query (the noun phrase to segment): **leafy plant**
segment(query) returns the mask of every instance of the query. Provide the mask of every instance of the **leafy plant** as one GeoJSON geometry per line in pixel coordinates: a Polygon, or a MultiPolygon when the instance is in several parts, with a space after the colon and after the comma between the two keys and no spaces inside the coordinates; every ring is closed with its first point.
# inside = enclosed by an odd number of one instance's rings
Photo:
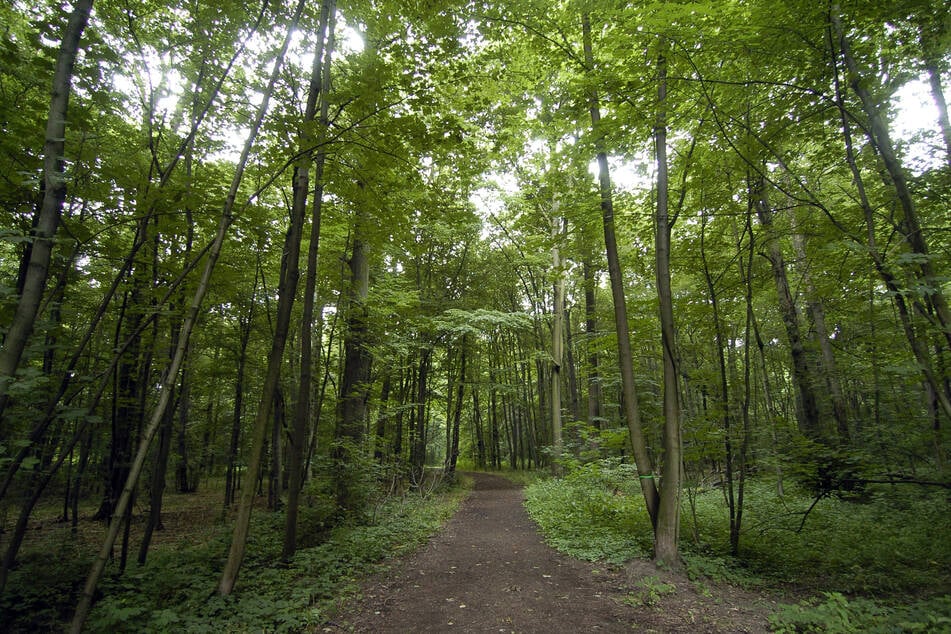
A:
{"type": "Polygon", "coordinates": [[[605,459],[582,465],[560,480],[553,479],[532,484],[527,490],[526,508],[533,519],[538,523],[550,544],[557,549],[582,559],[620,562],[650,552],[650,523],[637,487],[636,472],[633,466],[616,459],[605,459]]]}
{"type": "Polygon", "coordinates": [[[951,631],[951,597],[947,596],[918,602],[901,608],[888,608],[877,602],[860,598],[850,599],[837,592],[828,592],[823,594],[824,599],[808,601],[795,605],[784,606],[769,618],[775,632],[786,634],[821,632],[829,634],[847,634],[855,632],[864,632],[872,634],[888,634],[902,632],[916,632],[937,633],[951,631]]]}
{"type": "Polygon", "coordinates": [[[642,606],[656,606],[663,597],[676,592],[677,588],[673,583],[662,581],[659,577],[651,575],[641,579],[634,585],[638,590],[628,595],[624,602],[635,607],[642,606]]]}

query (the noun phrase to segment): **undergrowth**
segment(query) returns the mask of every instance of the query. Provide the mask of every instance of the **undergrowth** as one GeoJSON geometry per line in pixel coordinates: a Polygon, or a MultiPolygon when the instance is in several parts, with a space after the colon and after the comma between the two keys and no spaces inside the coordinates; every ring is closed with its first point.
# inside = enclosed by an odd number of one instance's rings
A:
{"type": "MultiPolygon", "coordinates": [[[[224,597],[215,592],[230,538],[230,525],[220,524],[213,539],[194,547],[156,549],[144,566],[130,564],[124,575],[108,574],[100,584],[100,594],[86,624],[88,631],[130,632],[292,632],[319,625],[342,600],[355,591],[361,578],[377,570],[385,558],[402,554],[420,545],[451,516],[466,493],[461,486],[436,495],[410,494],[392,497],[379,504],[370,518],[360,525],[341,525],[326,532],[320,544],[299,550],[291,562],[280,564],[284,513],[257,512],[253,517],[247,554],[234,594],[224,597]]],[[[48,631],[60,629],[75,605],[75,598],[91,561],[91,552],[80,553],[72,552],[39,555],[26,561],[14,572],[6,592],[0,598],[3,631],[48,631]],[[38,573],[50,577],[36,584],[38,573]]]]}
{"type": "MultiPolygon", "coordinates": [[[[772,626],[782,632],[906,632],[951,632],[951,528],[946,493],[919,488],[882,486],[868,491],[862,501],[824,498],[805,516],[814,499],[787,483],[785,496],[778,496],[774,482],[759,478],[748,482],[739,557],[729,557],[729,526],[723,490],[717,488],[695,491],[696,525],[684,499],[682,536],[698,534],[700,541],[682,540],[681,547],[686,573],[702,591],[707,580],[748,587],[792,587],[798,593],[821,597],[796,606],[786,606],[773,617],[772,626]]],[[[562,478],[543,481],[527,487],[526,508],[552,546],[576,557],[617,563],[651,554],[652,533],[634,467],[612,458],[579,465],[562,478]]]]}

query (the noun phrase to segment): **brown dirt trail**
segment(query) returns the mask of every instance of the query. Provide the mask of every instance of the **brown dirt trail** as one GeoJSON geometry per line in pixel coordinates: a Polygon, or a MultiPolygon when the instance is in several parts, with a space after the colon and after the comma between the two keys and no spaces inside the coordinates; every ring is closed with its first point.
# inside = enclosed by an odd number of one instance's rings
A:
{"type": "Polygon", "coordinates": [[[764,616],[718,601],[713,611],[726,614],[708,614],[706,603],[714,603],[697,595],[686,580],[676,583],[677,591],[657,605],[632,605],[622,600],[632,594],[631,569],[622,571],[569,558],[546,546],[524,509],[522,488],[501,477],[476,473],[474,490],[442,531],[421,549],[366,585],[361,599],[320,629],[326,632],[504,632],[508,633],[615,632],[765,632],[764,616]]]}

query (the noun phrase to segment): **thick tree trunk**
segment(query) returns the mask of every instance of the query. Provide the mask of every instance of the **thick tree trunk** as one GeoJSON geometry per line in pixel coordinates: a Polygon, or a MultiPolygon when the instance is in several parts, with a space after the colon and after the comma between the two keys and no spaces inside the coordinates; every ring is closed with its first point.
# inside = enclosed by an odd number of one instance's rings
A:
{"type": "MultiPolygon", "coordinates": [[[[659,496],[651,459],[643,433],[634,379],[633,361],[628,324],[622,272],[618,254],[615,228],[611,178],[602,136],[600,130],[600,108],[597,93],[592,90],[589,99],[589,109],[596,146],[604,233],[610,283],[614,305],[615,326],[618,340],[618,353],[622,384],[623,404],[640,483],[646,506],[653,525],[657,523],[659,496]]],[[[582,18],[585,61],[590,72],[594,65],[591,40],[591,28],[589,16],[585,13],[582,18]]]]}

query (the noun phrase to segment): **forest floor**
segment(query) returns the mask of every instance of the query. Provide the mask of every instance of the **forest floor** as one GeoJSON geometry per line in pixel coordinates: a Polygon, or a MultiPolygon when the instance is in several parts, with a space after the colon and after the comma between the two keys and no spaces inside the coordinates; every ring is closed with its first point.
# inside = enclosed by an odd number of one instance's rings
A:
{"type": "Polygon", "coordinates": [[[331,632],[457,632],[554,633],[564,632],[751,633],[768,631],[767,616],[773,611],[779,598],[718,583],[695,584],[682,575],[657,569],[650,561],[636,560],[621,567],[586,562],[568,557],[547,546],[523,507],[522,487],[500,476],[474,472],[475,488],[449,523],[421,549],[365,583],[362,594],[316,631],[331,632]]]}

